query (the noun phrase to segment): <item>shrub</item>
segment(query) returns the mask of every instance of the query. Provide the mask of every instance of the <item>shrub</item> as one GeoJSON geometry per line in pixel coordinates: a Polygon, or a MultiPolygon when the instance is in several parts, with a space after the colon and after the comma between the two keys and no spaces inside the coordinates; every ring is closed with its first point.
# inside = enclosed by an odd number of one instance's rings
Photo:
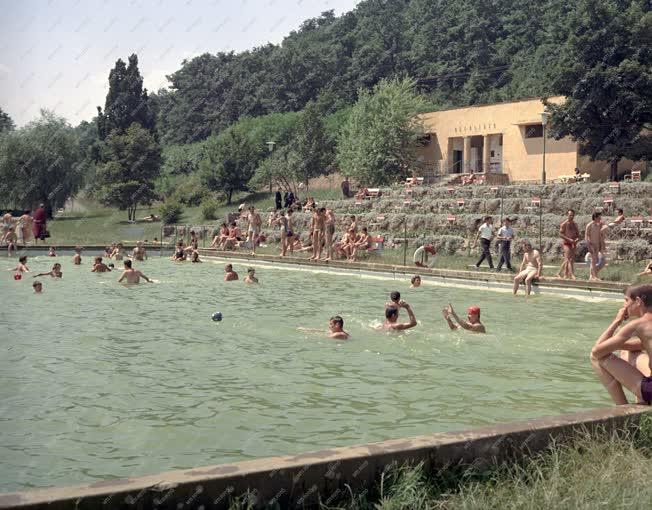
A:
{"type": "Polygon", "coordinates": [[[217,219],[217,212],[220,205],[214,200],[208,200],[203,202],[201,207],[202,217],[207,220],[213,220],[217,219]]]}
{"type": "Polygon", "coordinates": [[[160,209],[160,213],[163,224],[174,224],[179,222],[183,213],[183,208],[181,204],[177,202],[169,202],[162,205],[160,209]]]}

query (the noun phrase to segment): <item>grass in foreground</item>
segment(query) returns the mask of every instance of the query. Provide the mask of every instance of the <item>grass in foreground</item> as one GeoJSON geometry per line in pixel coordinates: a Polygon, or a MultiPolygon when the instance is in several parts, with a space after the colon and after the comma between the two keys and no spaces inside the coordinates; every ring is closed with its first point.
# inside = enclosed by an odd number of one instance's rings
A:
{"type": "MultiPolygon", "coordinates": [[[[320,510],[455,510],[516,509],[520,510],[581,509],[592,510],[597,508],[647,510],[652,506],[652,487],[650,475],[652,471],[652,418],[643,417],[640,428],[633,432],[622,431],[610,434],[603,431],[592,434],[586,433],[568,444],[554,444],[544,451],[529,457],[520,464],[507,464],[483,469],[467,466],[444,470],[429,476],[425,472],[422,465],[396,467],[384,472],[373,491],[350,495],[337,503],[321,504],[320,510]]],[[[246,496],[232,503],[232,509],[248,508],[246,496]]]]}

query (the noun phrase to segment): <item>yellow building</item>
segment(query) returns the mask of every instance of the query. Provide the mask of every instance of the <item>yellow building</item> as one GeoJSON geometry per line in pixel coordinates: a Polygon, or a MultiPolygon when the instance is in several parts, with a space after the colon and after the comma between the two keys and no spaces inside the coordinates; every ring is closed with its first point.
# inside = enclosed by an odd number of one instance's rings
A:
{"type": "MultiPolygon", "coordinates": [[[[419,152],[419,161],[436,174],[481,173],[498,174],[492,181],[532,181],[541,182],[542,176],[544,143],[542,117],[544,107],[541,98],[431,112],[420,116],[427,135],[419,152]]],[[[545,145],[545,166],[547,181],[559,180],[562,176],[573,175],[577,166],[584,173],[589,173],[592,180],[607,180],[609,176],[609,162],[591,161],[587,158],[579,155],[578,144],[569,138],[555,140],[546,136],[545,145]]],[[[619,174],[643,165],[622,159],[618,164],[619,174]]],[[[558,104],[564,101],[564,97],[553,97],[548,101],[558,104]]]]}

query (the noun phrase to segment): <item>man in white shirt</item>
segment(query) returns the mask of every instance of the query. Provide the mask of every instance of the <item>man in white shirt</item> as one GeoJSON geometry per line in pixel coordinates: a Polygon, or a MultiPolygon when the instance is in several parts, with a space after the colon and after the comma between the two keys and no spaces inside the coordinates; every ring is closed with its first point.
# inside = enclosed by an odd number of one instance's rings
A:
{"type": "Polygon", "coordinates": [[[426,244],[416,249],[413,256],[413,261],[416,266],[421,267],[433,267],[435,262],[434,257],[436,253],[434,246],[431,244],[426,244]],[[428,254],[433,255],[432,261],[429,262],[428,254]]]}
{"type": "Polygon", "coordinates": [[[514,271],[511,265],[510,253],[511,247],[511,243],[514,237],[514,233],[511,227],[511,220],[505,217],[503,226],[499,229],[497,239],[500,244],[500,259],[497,267],[497,271],[501,271],[502,265],[504,263],[510,272],[515,272],[514,271]]]}
{"type": "Polygon", "coordinates": [[[476,247],[479,238],[481,245],[482,253],[480,258],[476,264],[476,268],[479,268],[482,262],[487,259],[490,269],[494,269],[493,263],[490,250],[491,241],[494,235],[493,228],[493,220],[491,216],[486,216],[484,219],[484,223],[479,228],[473,247],[476,247]]]}

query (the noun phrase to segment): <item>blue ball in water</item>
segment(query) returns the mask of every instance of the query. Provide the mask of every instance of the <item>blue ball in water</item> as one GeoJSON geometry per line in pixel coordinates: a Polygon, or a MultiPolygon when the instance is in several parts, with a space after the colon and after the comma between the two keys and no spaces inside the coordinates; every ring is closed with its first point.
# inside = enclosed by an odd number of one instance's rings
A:
{"type": "Polygon", "coordinates": [[[212,320],[215,321],[221,321],[223,317],[222,313],[218,311],[212,314],[212,320]]]}

